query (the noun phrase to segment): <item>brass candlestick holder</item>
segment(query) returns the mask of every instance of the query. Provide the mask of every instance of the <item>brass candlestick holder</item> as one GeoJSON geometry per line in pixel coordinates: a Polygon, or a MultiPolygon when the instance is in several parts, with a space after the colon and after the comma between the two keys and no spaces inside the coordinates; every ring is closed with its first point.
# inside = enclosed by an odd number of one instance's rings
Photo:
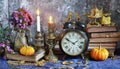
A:
{"type": "Polygon", "coordinates": [[[47,56],[45,56],[45,58],[46,60],[54,63],[58,62],[58,58],[54,55],[53,50],[53,49],[56,44],[56,37],[54,33],[55,32],[51,32],[53,31],[49,29],[49,31],[52,31],[50,32],[49,32],[46,39],[46,43],[49,47],[49,52],[47,56]]]}
{"type": "Polygon", "coordinates": [[[36,36],[35,37],[35,45],[37,49],[37,50],[41,50],[44,46],[44,38],[41,33],[42,32],[37,32],[36,36]]]}

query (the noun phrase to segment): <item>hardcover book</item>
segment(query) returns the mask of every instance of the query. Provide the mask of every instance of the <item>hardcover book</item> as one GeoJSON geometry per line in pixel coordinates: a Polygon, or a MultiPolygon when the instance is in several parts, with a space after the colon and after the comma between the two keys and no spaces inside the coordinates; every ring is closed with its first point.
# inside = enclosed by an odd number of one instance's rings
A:
{"type": "Polygon", "coordinates": [[[8,60],[9,59],[15,60],[28,61],[35,62],[42,58],[42,56],[43,58],[45,54],[45,50],[42,49],[38,51],[32,56],[24,56],[17,53],[18,54],[6,54],[8,60]]]}
{"type": "Polygon", "coordinates": [[[96,27],[87,27],[87,31],[88,33],[99,32],[110,32],[117,31],[117,28],[114,26],[102,26],[98,27],[94,26],[96,27]]]}

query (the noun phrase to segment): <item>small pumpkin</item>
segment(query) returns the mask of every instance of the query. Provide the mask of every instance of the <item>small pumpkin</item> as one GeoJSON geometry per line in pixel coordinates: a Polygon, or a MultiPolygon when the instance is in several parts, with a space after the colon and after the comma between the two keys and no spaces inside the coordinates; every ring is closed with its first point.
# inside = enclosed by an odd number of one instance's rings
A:
{"type": "Polygon", "coordinates": [[[100,48],[96,48],[92,49],[92,52],[91,50],[90,55],[92,59],[100,61],[105,60],[108,58],[109,54],[108,50],[105,48],[101,48],[101,46],[98,47],[100,48]]]}
{"type": "Polygon", "coordinates": [[[34,54],[35,53],[35,49],[31,46],[24,46],[20,48],[20,54],[24,55],[25,56],[30,56],[34,54]]]}

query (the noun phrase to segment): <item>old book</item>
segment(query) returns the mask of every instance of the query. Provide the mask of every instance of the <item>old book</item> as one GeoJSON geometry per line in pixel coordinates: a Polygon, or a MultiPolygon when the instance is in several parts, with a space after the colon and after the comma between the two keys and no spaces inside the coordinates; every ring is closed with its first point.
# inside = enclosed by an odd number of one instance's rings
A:
{"type": "Polygon", "coordinates": [[[5,55],[7,56],[7,59],[20,60],[24,61],[28,61],[35,62],[42,58],[45,54],[45,50],[42,49],[38,51],[32,56],[25,56],[18,54],[9,54],[5,55]]]}
{"type": "Polygon", "coordinates": [[[113,43],[89,43],[88,50],[90,50],[94,48],[99,48],[100,45],[103,49],[104,48],[111,50],[114,50],[115,49],[117,44],[115,42],[113,43]]]}
{"type": "Polygon", "coordinates": [[[87,31],[88,33],[97,32],[108,32],[117,31],[117,28],[114,26],[101,26],[99,27],[87,27],[87,31]]]}
{"type": "Polygon", "coordinates": [[[104,46],[111,46],[109,47],[113,46],[116,46],[118,44],[115,42],[105,42],[107,43],[103,42],[93,42],[88,44],[90,45],[88,46],[101,46],[99,45],[104,46]]]}
{"type": "Polygon", "coordinates": [[[120,32],[107,32],[103,33],[91,33],[91,36],[89,37],[94,38],[112,38],[112,37],[116,38],[120,38],[120,32]]]}
{"type": "Polygon", "coordinates": [[[120,40],[120,38],[90,38],[90,41],[88,42],[119,42],[120,40]]]}

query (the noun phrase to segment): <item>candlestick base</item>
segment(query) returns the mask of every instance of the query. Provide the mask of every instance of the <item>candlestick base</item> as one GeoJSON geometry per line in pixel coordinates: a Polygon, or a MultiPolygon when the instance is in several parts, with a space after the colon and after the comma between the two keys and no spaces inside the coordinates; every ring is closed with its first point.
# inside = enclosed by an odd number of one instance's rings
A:
{"type": "Polygon", "coordinates": [[[49,48],[49,54],[46,56],[45,57],[46,60],[51,62],[56,63],[58,62],[58,58],[54,55],[53,51],[52,51],[54,47],[56,44],[56,38],[54,33],[49,33],[46,39],[46,41],[45,41],[49,48]]]}
{"type": "Polygon", "coordinates": [[[44,45],[44,38],[41,33],[42,32],[37,32],[36,36],[35,37],[35,45],[37,48],[38,49],[42,48],[44,45]]]}
{"type": "Polygon", "coordinates": [[[58,58],[54,55],[52,49],[50,49],[49,52],[50,53],[46,56],[45,57],[46,60],[50,62],[57,63],[58,62],[58,58]]]}

